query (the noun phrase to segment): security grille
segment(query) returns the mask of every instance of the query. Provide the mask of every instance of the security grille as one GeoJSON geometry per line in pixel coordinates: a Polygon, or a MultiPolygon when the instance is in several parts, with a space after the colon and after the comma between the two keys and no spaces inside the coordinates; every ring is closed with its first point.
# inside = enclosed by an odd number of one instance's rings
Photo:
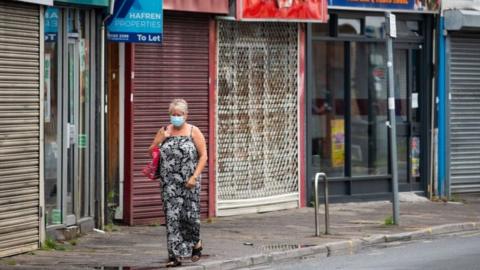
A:
{"type": "Polygon", "coordinates": [[[450,104],[450,170],[451,190],[456,193],[463,192],[480,192],[480,97],[480,50],[478,49],[480,45],[480,35],[466,34],[457,34],[450,37],[450,55],[449,59],[450,63],[449,68],[450,82],[449,84],[451,97],[450,104]]]}
{"type": "Polygon", "coordinates": [[[297,94],[298,28],[297,24],[275,23],[243,23],[228,21],[220,21],[218,39],[218,59],[217,162],[217,177],[218,215],[226,215],[297,206],[298,200],[298,179],[297,94]]]}

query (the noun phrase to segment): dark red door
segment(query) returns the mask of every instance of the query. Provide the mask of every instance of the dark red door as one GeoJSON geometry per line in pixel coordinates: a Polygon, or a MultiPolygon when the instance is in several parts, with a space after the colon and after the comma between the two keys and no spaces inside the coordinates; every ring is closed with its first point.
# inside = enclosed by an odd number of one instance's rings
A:
{"type": "MultiPolygon", "coordinates": [[[[127,135],[126,154],[125,213],[125,222],[131,225],[139,225],[157,223],[164,223],[164,216],[159,183],[149,180],[142,175],[141,170],[148,160],[147,150],[158,128],[169,123],[168,109],[169,103],[175,98],[183,98],[189,103],[189,122],[199,127],[205,135],[207,142],[209,137],[209,16],[203,15],[172,13],[166,13],[164,20],[164,41],[162,45],[154,44],[137,44],[129,46],[127,50],[127,57],[131,62],[127,67],[127,74],[134,78],[127,81],[127,94],[130,87],[131,96],[127,96],[127,104],[126,115],[130,115],[130,119],[126,118],[127,135]]],[[[202,172],[201,212],[204,219],[208,214],[209,167],[202,172]]]]}

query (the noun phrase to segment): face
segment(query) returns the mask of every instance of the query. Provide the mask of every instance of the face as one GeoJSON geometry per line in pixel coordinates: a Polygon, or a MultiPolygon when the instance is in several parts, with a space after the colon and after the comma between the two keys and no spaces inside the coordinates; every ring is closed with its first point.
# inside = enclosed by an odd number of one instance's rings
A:
{"type": "Polygon", "coordinates": [[[179,109],[178,108],[175,108],[170,112],[170,116],[183,116],[186,121],[187,115],[187,113],[185,113],[179,109]]]}

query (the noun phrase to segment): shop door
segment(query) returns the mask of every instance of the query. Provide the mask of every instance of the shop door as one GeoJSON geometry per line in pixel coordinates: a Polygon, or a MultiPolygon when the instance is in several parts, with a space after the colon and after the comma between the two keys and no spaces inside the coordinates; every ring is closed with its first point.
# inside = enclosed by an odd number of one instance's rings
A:
{"type": "Polygon", "coordinates": [[[67,167],[67,178],[66,214],[66,222],[68,226],[76,223],[75,210],[78,205],[76,191],[78,188],[78,146],[76,141],[78,122],[78,81],[78,67],[79,57],[78,42],[74,39],[69,39],[67,49],[68,73],[67,103],[67,113],[66,117],[67,125],[67,135],[66,148],[67,153],[66,157],[67,167]]]}
{"type": "Polygon", "coordinates": [[[396,121],[397,127],[397,156],[399,187],[400,191],[412,191],[421,189],[420,168],[420,112],[419,105],[421,93],[420,88],[420,60],[420,51],[418,47],[406,45],[396,47],[394,58],[395,74],[396,121]]]}
{"type": "Polygon", "coordinates": [[[67,37],[67,42],[64,48],[65,65],[64,72],[65,83],[64,88],[64,109],[63,113],[64,137],[64,146],[63,163],[65,184],[64,185],[64,208],[65,218],[64,222],[67,226],[75,224],[80,218],[91,215],[90,205],[92,205],[91,200],[91,185],[89,161],[90,122],[91,122],[90,105],[89,50],[87,35],[84,30],[89,28],[84,22],[89,22],[88,12],[80,10],[72,10],[66,10],[68,30],[67,37]]]}

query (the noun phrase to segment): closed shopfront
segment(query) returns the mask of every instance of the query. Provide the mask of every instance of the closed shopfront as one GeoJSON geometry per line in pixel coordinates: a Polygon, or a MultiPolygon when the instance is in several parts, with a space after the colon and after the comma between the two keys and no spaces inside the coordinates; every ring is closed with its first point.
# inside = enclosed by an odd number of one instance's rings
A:
{"type": "Polygon", "coordinates": [[[217,215],[222,216],[299,207],[299,145],[298,98],[299,26],[295,23],[252,23],[219,20],[218,25],[218,81],[216,138],[217,160],[216,169],[217,215]]]}
{"type": "Polygon", "coordinates": [[[7,256],[36,249],[39,245],[42,227],[41,222],[42,214],[40,210],[41,149],[40,145],[41,129],[41,104],[40,99],[41,71],[41,6],[13,1],[0,1],[0,8],[0,257],[7,256]]]}
{"type": "Polygon", "coordinates": [[[471,34],[465,33],[450,36],[449,78],[449,90],[451,95],[449,123],[450,127],[450,171],[451,191],[455,193],[462,192],[480,192],[480,107],[479,103],[480,99],[480,49],[480,33],[475,33],[471,34]]]}
{"type": "Polygon", "coordinates": [[[474,11],[448,10],[445,14],[445,26],[448,31],[446,47],[447,55],[447,70],[446,75],[448,94],[449,99],[444,101],[448,104],[447,130],[448,134],[447,147],[447,161],[450,193],[480,192],[480,104],[480,79],[480,12],[474,11]]]}
{"type": "MultiPolygon", "coordinates": [[[[385,22],[384,13],[374,9],[367,11],[348,11],[331,9],[329,24],[310,24],[308,32],[308,59],[307,138],[308,194],[313,195],[313,180],[316,172],[325,172],[331,180],[330,193],[336,198],[376,198],[388,195],[391,190],[391,181],[389,157],[388,125],[386,40],[383,29],[385,22]]],[[[399,186],[400,191],[409,191],[422,192],[426,190],[429,171],[429,126],[431,99],[431,73],[430,68],[431,59],[432,15],[397,13],[397,37],[394,41],[394,57],[397,159],[399,186]]],[[[374,8],[383,8],[380,3],[374,8]]]]}
{"type": "MultiPolygon", "coordinates": [[[[133,44],[127,46],[127,74],[132,74],[132,79],[126,84],[126,95],[129,99],[126,112],[126,154],[125,215],[125,222],[132,225],[163,223],[164,217],[160,186],[158,181],[152,181],[143,176],[142,169],[149,159],[148,149],[158,129],[170,123],[168,110],[170,102],[175,98],[184,98],[189,104],[188,122],[200,128],[209,143],[209,70],[210,52],[209,48],[210,36],[210,17],[206,15],[198,15],[191,13],[165,12],[164,23],[164,40],[162,44],[133,44]]],[[[209,207],[209,169],[208,165],[202,173],[201,202],[201,215],[204,219],[208,215],[209,207]]]]}

